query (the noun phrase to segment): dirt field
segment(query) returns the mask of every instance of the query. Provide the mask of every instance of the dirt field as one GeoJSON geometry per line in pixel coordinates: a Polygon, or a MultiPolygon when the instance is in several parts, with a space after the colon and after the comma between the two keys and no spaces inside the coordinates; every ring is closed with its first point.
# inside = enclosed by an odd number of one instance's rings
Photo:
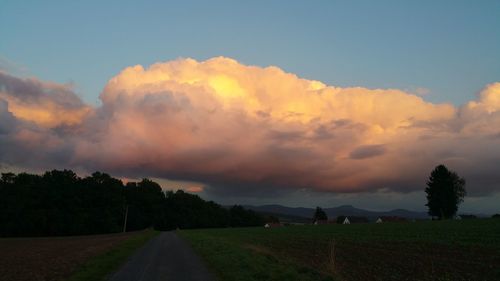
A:
{"type": "Polygon", "coordinates": [[[54,281],[63,280],[67,277],[80,265],[88,259],[104,252],[110,249],[130,237],[138,234],[140,232],[134,232],[125,234],[114,234],[83,236],[39,238],[0,238],[0,279],[3,281],[54,281]]]}

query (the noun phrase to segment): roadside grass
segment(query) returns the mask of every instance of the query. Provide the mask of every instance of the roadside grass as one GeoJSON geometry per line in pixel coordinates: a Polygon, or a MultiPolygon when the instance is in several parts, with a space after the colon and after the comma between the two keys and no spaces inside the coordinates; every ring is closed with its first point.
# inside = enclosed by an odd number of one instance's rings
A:
{"type": "Polygon", "coordinates": [[[153,237],[159,234],[159,231],[147,230],[133,236],[106,252],[90,259],[78,268],[76,270],[66,281],[86,281],[93,280],[91,281],[106,280],[110,274],[119,268],[127,259],[131,255],[153,237]]]}
{"type": "Polygon", "coordinates": [[[277,257],[263,248],[254,247],[249,244],[243,244],[228,240],[223,236],[221,237],[209,235],[203,230],[192,230],[188,231],[178,231],[179,235],[187,240],[191,245],[205,260],[216,275],[219,281],[231,281],[235,280],[242,281],[267,280],[274,281],[288,280],[286,281],[303,280],[334,281],[332,277],[317,271],[315,269],[297,264],[290,260],[277,257]]]}
{"type": "Polygon", "coordinates": [[[360,224],[342,225],[294,226],[266,229],[262,227],[191,230],[178,231],[179,235],[189,241],[195,250],[201,255],[216,274],[220,281],[241,280],[247,281],[266,280],[461,280],[500,280],[500,220],[488,219],[455,221],[426,221],[411,223],[360,224]]]}

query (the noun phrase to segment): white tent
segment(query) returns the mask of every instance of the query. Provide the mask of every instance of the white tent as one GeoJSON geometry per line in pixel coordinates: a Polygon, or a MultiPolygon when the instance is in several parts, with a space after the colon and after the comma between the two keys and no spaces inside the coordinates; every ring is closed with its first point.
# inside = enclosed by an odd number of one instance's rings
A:
{"type": "Polygon", "coordinates": [[[349,217],[345,217],[345,221],[344,219],[343,224],[350,224],[350,222],[348,218],[349,217]]]}

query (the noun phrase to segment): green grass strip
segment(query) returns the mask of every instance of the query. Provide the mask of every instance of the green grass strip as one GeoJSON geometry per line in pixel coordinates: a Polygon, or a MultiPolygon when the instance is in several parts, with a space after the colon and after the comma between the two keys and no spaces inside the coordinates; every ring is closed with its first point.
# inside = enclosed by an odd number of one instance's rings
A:
{"type": "Polygon", "coordinates": [[[77,281],[100,280],[106,280],[110,274],[119,268],[127,259],[131,255],[144,244],[159,233],[158,231],[149,230],[131,237],[110,250],[102,254],[92,258],[79,267],[73,275],[66,280],[69,281],[77,281]]]}
{"type": "MultiPolygon", "coordinates": [[[[219,281],[260,281],[264,280],[275,281],[280,281],[284,280],[291,281],[335,281],[333,277],[322,274],[313,269],[296,264],[288,260],[284,260],[269,253],[260,253],[252,250],[239,243],[215,236],[211,235],[211,230],[183,230],[177,232],[180,236],[188,241],[197,253],[199,253],[216,275],[219,281]]],[[[227,231],[231,232],[231,228],[222,230],[217,229],[216,231],[227,231]]]]}

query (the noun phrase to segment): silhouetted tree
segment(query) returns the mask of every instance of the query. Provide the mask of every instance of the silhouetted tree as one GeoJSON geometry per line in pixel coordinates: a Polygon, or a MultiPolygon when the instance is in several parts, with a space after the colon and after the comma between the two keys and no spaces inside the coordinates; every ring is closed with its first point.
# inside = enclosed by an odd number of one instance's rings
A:
{"type": "Polygon", "coordinates": [[[220,227],[224,227],[228,226],[230,221],[229,212],[221,206],[211,201],[206,201],[200,198],[199,196],[187,193],[181,190],[175,192],[167,191],[163,207],[161,221],[161,223],[156,227],[161,230],[165,230],[179,228],[197,228],[220,227]]]}
{"type": "Polygon", "coordinates": [[[326,220],[328,219],[327,215],[322,208],[318,207],[317,206],[313,217],[314,222],[315,221],[322,220],[326,220]]]}
{"type": "Polygon", "coordinates": [[[127,230],[138,230],[151,227],[162,230],[179,228],[196,228],[238,226],[257,226],[263,224],[263,216],[237,205],[228,210],[212,201],[206,201],[197,196],[180,191],[164,193],[159,184],[146,178],[138,182],[129,182],[124,186],[122,181],[104,173],[96,172],[84,178],[80,178],[72,170],[52,170],[41,175],[2,173],[0,180],[0,236],[33,236],[76,235],[118,232],[123,229],[126,206],[129,206],[127,230]]]}
{"type": "Polygon", "coordinates": [[[252,210],[247,210],[239,205],[235,205],[229,209],[230,215],[230,226],[235,227],[257,226],[261,226],[265,223],[265,219],[262,215],[258,214],[252,210]]]}
{"type": "Polygon", "coordinates": [[[44,200],[44,190],[37,190],[41,185],[41,176],[22,173],[15,175],[11,173],[4,173],[0,182],[0,236],[37,236],[45,234],[45,228],[47,220],[44,200]]]}
{"type": "Polygon", "coordinates": [[[124,217],[123,212],[124,199],[123,194],[123,183],[119,180],[110,176],[109,174],[98,172],[94,172],[92,175],[81,179],[81,187],[80,192],[81,202],[79,203],[80,211],[85,215],[81,225],[83,228],[82,232],[98,233],[117,232],[122,229],[123,221],[124,217]]]}
{"type": "Polygon", "coordinates": [[[455,172],[448,170],[448,168],[443,165],[438,165],[431,173],[425,190],[428,202],[426,205],[428,208],[429,215],[443,219],[448,219],[453,217],[456,213],[458,209],[458,205],[462,202],[465,195],[466,195],[465,184],[465,179],[458,176],[455,172]]]}
{"type": "Polygon", "coordinates": [[[148,179],[144,179],[138,183],[134,182],[129,182],[125,187],[126,202],[129,208],[128,213],[127,230],[138,230],[154,226],[159,223],[163,204],[164,202],[164,194],[160,185],[155,182],[148,179]]]}

